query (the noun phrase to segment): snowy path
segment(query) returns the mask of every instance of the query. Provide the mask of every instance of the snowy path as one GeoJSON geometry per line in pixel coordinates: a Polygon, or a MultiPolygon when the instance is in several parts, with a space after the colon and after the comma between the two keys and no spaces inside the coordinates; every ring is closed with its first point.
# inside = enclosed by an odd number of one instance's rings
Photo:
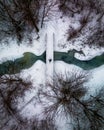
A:
{"type": "Polygon", "coordinates": [[[49,27],[48,25],[47,27],[47,31],[48,29],[46,36],[45,35],[46,47],[46,83],[48,80],[48,82],[52,80],[53,79],[54,65],[53,60],[54,62],[54,53],[53,55],[54,51],[55,37],[54,31],[55,32],[54,26],[51,25],[51,22],[49,27]]]}

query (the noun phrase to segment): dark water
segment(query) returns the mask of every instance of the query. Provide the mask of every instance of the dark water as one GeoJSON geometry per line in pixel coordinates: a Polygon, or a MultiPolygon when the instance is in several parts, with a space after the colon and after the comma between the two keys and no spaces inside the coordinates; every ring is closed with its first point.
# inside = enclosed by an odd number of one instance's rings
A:
{"type": "Polygon", "coordinates": [[[45,52],[41,55],[40,56],[36,56],[35,54],[28,52],[27,52],[22,55],[24,56],[13,61],[10,60],[5,62],[1,64],[0,65],[0,75],[7,74],[11,73],[10,74],[18,73],[23,69],[27,69],[31,67],[37,60],[40,60],[44,62],[46,61],[46,52],[45,52]]]}
{"type": "Polygon", "coordinates": [[[103,54],[99,56],[97,56],[93,58],[90,60],[80,60],[75,58],[73,52],[71,53],[59,52],[55,52],[54,55],[55,60],[63,61],[69,64],[73,64],[80,67],[81,68],[85,69],[83,70],[88,70],[96,68],[104,64],[104,54],[103,54]]]}
{"type": "MultiPolygon", "coordinates": [[[[11,73],[10,74],[18,73],[23,69],[27,69],[31,67],[37,60],[40,60],[44,62],[45,64],[46,62],[46,52],[45,52],[41,55],[40,56],[36,56],[35,54],[29,52],[25,52],[27,53],[24,53],[23,57],[17,59],[13,61],[7,61],[1,64],[0,65],[0,75],[7,74],[11,73]]],[[[81,68],[85,69],[83,70],[88,70],[93,69],[100,66],[104,64],[104,54],[95,57],[90,60],[86,60],[86,61],[79,60],[74,57],[75,52],[73,51],[71,51],[67,53],[65,52],[54,52],[54,60],[57,61],[63,61],[69,64],[73,64],[80,67],[81,68]]]]}

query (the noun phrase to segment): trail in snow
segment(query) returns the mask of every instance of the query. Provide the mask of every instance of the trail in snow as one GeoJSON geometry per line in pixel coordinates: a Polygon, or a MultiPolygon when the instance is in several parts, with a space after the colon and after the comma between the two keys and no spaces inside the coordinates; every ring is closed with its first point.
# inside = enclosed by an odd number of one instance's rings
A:
{"type": "Polygon", "coordinates": [[[54,46],[55,42],[54,44],[55,40],[55,34],[54,33],[55,31],[53,26],[50,22],[50,26],[47,26],[46,41],[46,69],[47,67],[46,72],[46,77],[47,81],[46,82],[52,81],[53,77],[54,69],[54,62],[53,64],[54,58],[54,46]]]}

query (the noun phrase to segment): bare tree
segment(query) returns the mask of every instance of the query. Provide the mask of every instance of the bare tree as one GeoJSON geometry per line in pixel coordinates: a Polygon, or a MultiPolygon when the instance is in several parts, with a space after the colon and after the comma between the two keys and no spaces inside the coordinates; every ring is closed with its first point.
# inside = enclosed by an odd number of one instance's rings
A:
{"type": "Polygon", "coordinates": [[[69,18],[73,17],[74,18],[77,16],[74,14],[80,15],[80,18],[76,20],[80,23],[80,26],[76,29],[72,27],[69,28],[67,32],[68,36],[67,41],[68,39],[68,41],[73,39],[74,41],[74,38],[78,38],[83,35],[85,34],[86,36],[86,33],[89,29],[89,33],[90,35],[84,39],[84,44],[94,45],[103,46],[104,44],[103,33],[102,33],[104,29],[103,30],[104,22],[103,18],[104,14],[104,6],[103,8],[104,2],[101,0],[86,0],[88,1],[84,0],[65,0],[63,1],[59,0],[59,9],[63,14],[64,15],[68,16],[69,18]],[[95,26],[91,25],[89,28],[88,24],[92,21],[91,20],[93,21],[95,19],[96,26],[95,24],[95,26]],[[96,21],[95,17],[92,17],[93,14],[95,16],[98,17],[96,21]],[[100,28],[98,27],[99,25],[100,27],[100,28]],[[86,40],[87,38],[87,42],[86,40]],[[100,29],[97,29],[98,28],[100,29]]]}
{"type": "Polygon", "coordinates": [[[22,1],[18,0],[14,0],[13,2],[15,9],[18,9],[16,10],[19,15],[20,13],[20,15],[22,22],[28,25],[28,24],[36,29],[36,32],[39,32],[39,29],[37,23],[38,25],[39,15],[40,5],[39,0],[35,1],[36,0],[20,0],[22,1]]]}
{"type": "Polygon", "coordinates": [[[0,122],[0,129],[3,129],[1,130],[8,128],[12,129],[13,126],[16,126],[25,127],[21,124],[22,122],[19,117],[18,115],[19,115],[18,111],[17,110],[17,100],[19,97],[23,97],[23,96],[27,90],[31,89],[32,85],[31,82],[23,80],[19,75],[2,75],[4,76],[0,76],[0,104],[1,102],[0,111],[0,120],[2,120],[2,122],[0,122]]]}
{"type": "MultiPolygon", "coordinates": [[[[31,90],[32,86],[32,84],[31,82],[27,80],[23,80],[20,76],[20,74],[16,74],[12,75],[8,74],[10,75],[6,75],[0,76],[0,105],[1,103],[0,110],[0,120],[3,120],[0,123],[0,129],[3,130],[8,130],[6,129],[15,130],[26,130],[24,129],[31,130],[42,130],[40,129],[47,130],[57,130],[57,126],[56,126],[54,121],[49,118],[39,119],[37,116],[29,120],[22,117],[21,113],[20,115],[21,109],[18,110],[17,107],[18,102],[18,98],[23,98],[25,94],[25,92],[31,90]]],[[[26,105],[28,105],[27,103],[26,105]]]]}
{"type": "Polygon", "coordinates": [[[90,98],[86,100],[81,101],[77,100],[81,105],[82,112],[81,113],[78,118],[73,121],[75,121],[74,124],[75,130],[79,129],[78,128],[78,126],[80,130],[103,130],[104,128],[104,113],[103,115],[104,111],[104,88],[103,88],[94,96],[90,96],[90,98]]]}
{"type": "Polygon", "coordinates": [[[0,0],[0,31],[2,32],[1,35],[1,39],[2,39],[7,36],[8,37],[15,37],[20,41],[26,36],[25,33],[28,34],[32,33],[33,30],[35,30],[37,36],[41,25],[41,29],[42,28],[44,21],[48,18],[51,13],[52,15],[53,8],[56,4],[56,2],[53,2],[49,0],[0,0]]]}
{"type": "Polygon", "coordinates": [[[54,121],[49,119],[42,119],[44,120],[37,118],[39,117],[35,117],[35,118],[29,120],[27,119],[22,119],[21,117],[22,123],[24,127],[17,127],[19,126],[15,127],[16,129],[17,130],[22,130],[20,129],[25,130],[25,129],[30,130],[57,130],[57,126],[56,126],[54,121]]]}
{"type": "Polygon", "coordinates": [[[101,13],[103,9],[103,5],[102,7],[103,1],[99,0],[101,1],[95,0],[87,0],[89,1],[83,0],[65,0],[63,1],[59,0],[60,5],[59,3],[59,9],[65,14],[69,16],[71,12],[73,16],[74,14],[78,13],[76,14],[80,13],[86,9],[93,10],[91,11],[96,11],[96,13],[101,13]]]}
{"type": "Polygon", "coordinates": [[[37,117],[34,121],[33,119],[33,126],[32,124],[33,130],[35,129],[38,130],[42,130],[40,129],[45,130],[57,130],[57,126],[56,126],[54,121],[48,118],[41,120],[40,121],[37,117]]]}
{"type": "Polygon", "coordinates": [[[58,3],[58,1],[56,0],[41,0],[42,5],[41,3],[42,14],[41,12],[40,16],[41,14],[40,19],[41,17],[40,21],[41,27],[42,29],[44,22],[51,19],[51,16],[52,18],[57,11],[58,3]]]}
{"type": "Polygon", "coordinates": [[[40,103],[43,103],[44,109],[44,113],[46,117],[50,117],[50,118],[54,119],[58,116],[61,117],[63,115],[67,118],[71,116],[78,116],[78,115],[80,111],[80,104],[78,104],[77,99],[81,99],[85,94],[87,90],[83,86],[86,81],[87,81],[86,77],[87,77],[85,73],[80,72],[72,74],[68,73],[67,74],[63,76],[64,75],[56,75],[53,81],[54,81],[53,84],[49,83],[48,86],[47,90],[42,90],[42,88],[39,92],[39,95],[40,103]]]}
{"type": "Polygon", "coordinates": [[[23,29],[21,25],[21,20],[20,19],[16,19],[15,13],[13,9],[12,10],[10,3],[11,5],[11,1],[10,0],[6,0],[2,1],[4,0],[0,0],[0,30],[2,33],[1,32],[2,35],[0,36],[4,37],[5,35],[5,37],[11,35],[9,36],[14,35],[12,36],[16,35],[19,40],[21,40],[22,36],[21,32],[23,29]]]}
{"type": "Polygon", "coordinates": [[[85,43],[86,44],[90,45],[88,46],[93,46],[94,45],[98,47],[104,47],[104,32],[103,34],[104,30],[104,26],[103,28],[104,25],[101,26],[101,23],[99,28],[98,26],[98,28],[93,31],[95,32],[90,35],[85,43]]]}
{"type": "Polygon", "coordinates": [[[57,117],[63,117],[68,119],[69,117],[71,120],[71,121],[69,125],[71,125],[73,126],[73,130],[103,130],[104,128],[104,88],[100,89],[102,90],[94,96],[91,96],[87,99],[84,97],[86,93],[87,95],[87,88],[83,85],[88,81],[88,77],[83,73],[75,73],[71,75],[69,74],[65,75],[65,77],[62,75],[56,75],[54,79],[54,83],[53,84],[49,83],[46,90],[41,89],[39,92],[39,97],[40,103],[42,103],[44,107],[44,109],[43,114],[47,117],[45,118],[49,118],[57,120],[57,117]]]}

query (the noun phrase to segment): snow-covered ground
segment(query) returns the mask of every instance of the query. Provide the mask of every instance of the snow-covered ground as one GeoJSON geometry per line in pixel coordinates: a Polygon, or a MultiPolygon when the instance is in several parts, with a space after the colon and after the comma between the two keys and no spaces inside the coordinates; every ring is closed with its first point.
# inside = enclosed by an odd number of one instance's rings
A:
{"type": "Polygon", "coordinates": [[[101,66],[97,68],[92,70],[86,71],[77,66],[70,64],[70,65],[66,63],[65,63],[62,61],[56,61],[54,65],[55,67],[55,72],[59,73],[60,75],[60,73],[64,75],[65,73],[70,72],[75,72],[80,71],[78,72],[82,71],[87,72],[89,76],[88,82],[84,85],[88,88],[88,96],[87,94],[88,98],[90,95],[95,95],[103,86],[104,88],[104,77],[103,79],[104,75],[104,65],[101,66]]]}
{"type": "Polygon", "coordinates": [[[24,52],[31,52],[36,55],[38,55],[36,56],[40,55],[45,51],[46,45],[44,39],[45,41],[44,37],[44,33],[41,38],[42,39],[36,40],[33,35],[33,43],[31,44],[25,41],[19,45],[18,45],[16,40],[11,40],[10,38],[9,43],[9,44],[2,43],[0,46],[0,63],[1,63],[8,60],[12,60],[22,57],[24,52]]]}
{"type": "MultiPolygon", "coordinates": [[[[68,42],[66,37],[67,35],[67,31],[69,26],[73,26],[74,28],[78,28],[80,25],[77,20],[67,18],[67,17],[60,18],[61,14],[59,12],[59,16],[53,21],[48,21],[48,22],[42,30],[41,28],[40,34],[40,38],[41,39],[37,40],[33,37],[33,44],[29,44],[23,41],[23,43],[19,45],[18,46],[16,40],[12,41],[10,39],[10,44],[6,45],[2,43],[0,46],[0,63],[1,63],[7,60],[13,60],[17,58],[22,57],[24,52],[31,52],[37,55],[41,55],[46,49],[47,44],[48,46],[48,55],[47,62],[46,66],[42,61],[37,61],[31,68],[27,69],[21,71],[21,76],[30,80],[33,82],[33,87],[32,91],[26,92],[24,99],[25,100],[19,99],[18,109],[19,109],[23,108],[21,112],[25,117],[29,118],[33,117],[37,114],[40,114],[42,108],[43,107],[39,105],[35,105],[35,103],[33,99],[27,106],[26,104],[34,97],[37,92],[38,88],[45,84],[46,77],[46,73],[53,73],[53,70],[50,70],[54,67],[55,72],[58,73],[62,73],[69,72],[74,70],[79,71],[79,70],[83,71],[82,69],[76,66],[71,64],[71,65],[65,63],[61,61],[55,61],[53,64],[52,49],[51,51],[53,45],[49,46],[51,45],[49,44],[54,44],[54,51],[66,52],[73,49],[79,50],[83,50],[85,56],[75,53],[75,57],[81,60],[89,59],[104,52],[104,48],[89,47],[88,45],[83,45],[83,42],[84,36],[80,37],[80,38],[73,41],[68,42]],[[54,32],[54,42],[56,43],[52,43],[53,35],[54,32]],[[52,63],[49,63],[48,59],[52,59],[52,63]],[[45,37],[47,33],[47,43],[45,37]]],[[[87,84],[88,88],[89,94],[95,94],[100,88],[104,86],[104,65],[102,66],[97,68],[90,71],[89,72],[91,73],[89,81],[87,84]]],[[[92,21],[89,26],[90,26],[96,22],[92,21]]],[[[60,125],[60,129],[62,130],[62,127],[60,125]]],[[[88,31],[87,34],[85,35],[88,35],[88,31]]],[[[64,127],[63,130],[65,130],[64,127]]]]}
{"type": "MultiPolygon", "coordinates": [[[[43,62],[39,61],[37,61],[31,68],[27,69],[21,71],[21,76],[26,79],[33,81],[33,87],[31,91],[25,93],[25,95],[24,99],[19,99],[18,108],[19,109],[21,114],[22,114],[24,118],[28,118],[29,119],[34,118],[37,114],[38,116],[38,117],[42,118],[42,112],[43,108],[42,104],[37,104],[35,99],[36,97],[37,92],[39,88],[43,87],[45,85],[46,77],[46,66],[43,62]]],[[[89,71],[90,75],[89,81],[84,85],[88,88],[88,94],[86,98],[87,98],[91,95],[95,95],[104,85],[104,65],[102,66],[97,68],[89,71]]],[[[83,71],[82,69],[74,65],[70,65],[61,61],[56,61],[54,64],[54,68],[56,73],[59,74],[63,74],[63,75],[68,72],[83,71]]],[[[59,129],[64,130],[69,130],[69,126],[72,127],[69,125],[68,125],[66,120],[61,118],[61,120],[60,119],[58,120],[57,118],[56,124],[59,124],[58,127],[59,129]],[[60,123],[61,121],[61,124],[60,123]]],[[[68,122],[69,124],[69,121],[68,122]]]]}
{"type": "MultiPolygon", "coordinates": [[[[42,104],[36,104],[36,99],[35,101],[36,95],[37,93],[39,88],[43,87],[45,85],[46,77],[46,66],[43,62],[39,61],[37,61],[31,68],[27,69],[21,71],[21,75],[24,79],[28,79],[32,81],[33,82],[33,86],[32,90],[25,93],[25,97],[23,99],[19,99],[18,109],[19,109],[24,118],[32,119],[31,118],[38,114],[40,115],[43,109],[43,108],[42,104]]],[[[104,78],[103,80],[104,74],[104,65],[102,66],[97,68],[90,71],[89,70],[90,76],[89,80],[85,85],[88,89],[88,93],[87,98],[91,95],[95,95],[104,85],[104,78]]],[[[83,71],[82,69],[74,65],[70,65],[65,63],[62,61],[57,61],[54,63],[55,71],[58,74],[63,74],[63,75],[68,72],[83,71]]],[[[63,127],[63,125],[59,127],[63,127]]],[[[64,130],[64,128],[62,129],[64,130]]]]}

